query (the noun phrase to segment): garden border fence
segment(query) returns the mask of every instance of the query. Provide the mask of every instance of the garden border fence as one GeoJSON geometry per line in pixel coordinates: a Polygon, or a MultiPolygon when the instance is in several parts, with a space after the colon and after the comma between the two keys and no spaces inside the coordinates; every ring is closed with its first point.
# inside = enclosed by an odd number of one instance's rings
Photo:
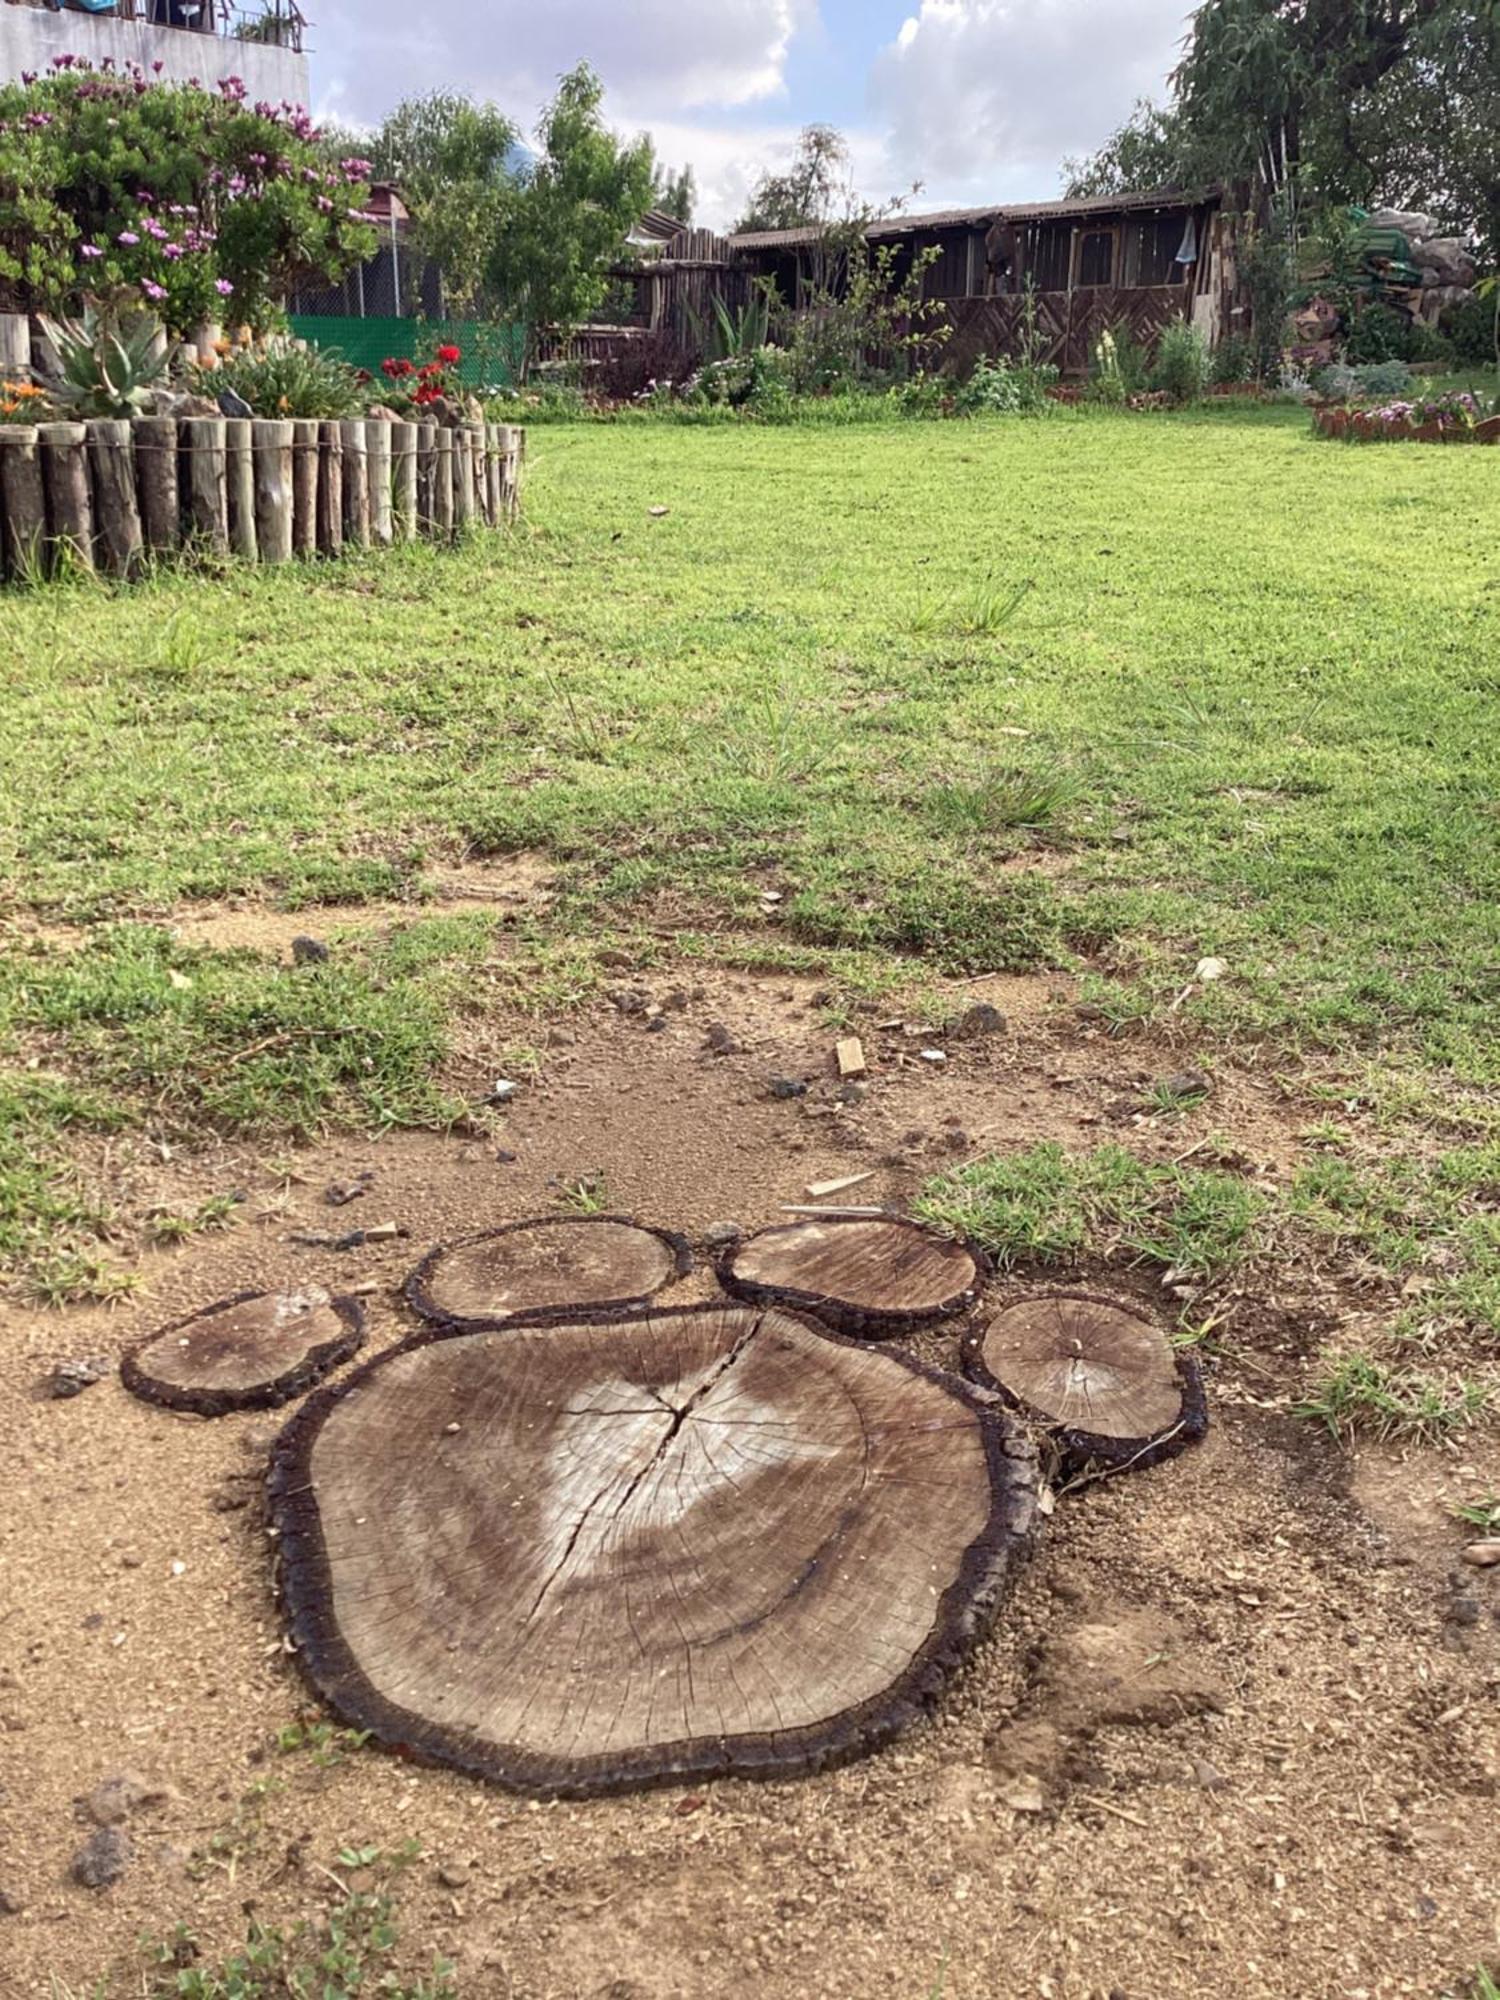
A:
{"type": "Polygon", "coordinates": [[[501,530],[516,519],[526,436],[519,426],[476,422],[456,427],[372,417],[352,420],[142,417],[0,425],[0,572],[7,582],[29,582],[75,569],[127,578],[140,574],[151,557],[187,552],[271,564],[423,539],[447,541],[475,526],[501,530]]]}

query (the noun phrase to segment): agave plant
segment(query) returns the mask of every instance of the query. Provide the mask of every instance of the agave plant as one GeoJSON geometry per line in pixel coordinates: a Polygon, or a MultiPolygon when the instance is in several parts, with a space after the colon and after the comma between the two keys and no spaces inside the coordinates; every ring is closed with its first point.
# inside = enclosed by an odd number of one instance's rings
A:
{"type": "Polygon", "coordinates": [[[42,329],[57,357],[60,379],[53,392],[55,401],[82,416],[127,417],[141,413],[153,388],[166,376],[168,357],[158,323],[142,317],[128,333],[120,330],[87,307],[81,320],[41,318],[42,329]]]}

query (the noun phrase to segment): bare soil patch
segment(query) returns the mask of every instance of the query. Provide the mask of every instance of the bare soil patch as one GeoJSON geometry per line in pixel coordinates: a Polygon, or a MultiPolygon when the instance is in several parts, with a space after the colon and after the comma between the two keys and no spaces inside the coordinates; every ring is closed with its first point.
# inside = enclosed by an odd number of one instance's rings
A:
{"type": "MultiPolygon", "coordinates": [[[[242,1222],[147,1259],[143,1293],[117,1312],[0,1307],[0,1396],[11,1461],[0,1531],[0,1890],[22,1908],[0,1918],[0,1993],[20,1999],[133,1962],[134,1939],[187,1920],[215,1953],[243,1937],[247,1905],[265,1920],[308,1911],[334,1892],[316,1869],[346,1843],[422,1842],[402,1896],[405,1933],[419,1959],[442,1947],[481,2000],[691,2000],[1033,1995],[1059,2000],[1175,2000],[1205,1994],[1324,2000],[1441,1995],[1494,1948],[1500,1856],[1500,1572],[1464,1570],[1442,1497],[1500,1486],[1495,1439],[1475,1434],[1447,1454],[1340,1453],[1320,1431],[1291,1419],[1313,1307],[1288,1284],[1270,1304],[1247,1300],[1208,1368],[1209,1438],[1181,1459],[1061,1498],[995,1637],[982,1647],[937,1714],[879,1754],[827,1776],[759,1785],[730,1780],[593,1803],[536,1806],[482,1783],[363,1749],[329,1765],[272,1748],[277,1730],[317,1710],[283,1641],[260,1490],[276,1412],[201,1420],[136,1403],[112,1376],[64,1402],[38,1392],[59,1359],[119,1352],[171,1318],[242,1289],[362,1289],[371,1353],[413,1330],[400,1283],[433,1242],[547,1211],[565,1184],[604,1182],[612,1208],[700,1239],[718,1222],[764,1227],[818,1180],[869,1172],[850,1200],[903,1204],[933,1169],[986,1148],[1120,1137],[1145,1154],[1173,1158],[1214,1133],[1231,1136],[1248,1172],[1278,1172],[1298,1156],[1297,1115],[1266,1076],[1223,1068],[1208,1104],[1166,1119],[1143,1109],[1143,1091],[1178,1052],[1076,1026],[1056,981],[1024,1013],[1008,981],[973,989],[1012,1015],[1011,1033],[946,1046],[945,1064],[922,1061],[923,1037],[861,1023],[873,1072],[865,1094],[842,1098],[812,982],[699,974],[651,975],[647,1008],[610,1004],[563,1030],[491,1139],[344,1139],[275,1163],[244,1149],[162,1162],[139,1147],[117,1159],[127,1207],[242,1187],[242,1222]],[[143,1791],[123,1821],[134,1854],[115,1887],[90,1891],[69,1880],[70,1860],[94,1824],[77,1802],[126,1772],[143,1791]],[[293,1239],[389,1223],[408,1233],[342,1251],[293,1239]],[[331,1208],[324,1191],[369,1173],[363,1196],[331,1208]],[[772,1073],[808,1082],[805,1096],[773,1097],[772,1073]],[[649,1013],[679,981],[685,1004],[649,1013]]],[[[1126,1304],[1160,1300],[1152,1273],[1080,1272],[1126,1304]]],[[[961,1322],[902,1343],[926,1361],[956,1369],[961,1322]]],[[[989,1287],[990,1303],[1023,1297],[1031,1280],[1013,1275],[989,1287]]],[[[704,1267],[672,1299],[713,1293],[704,1267]]],[[[1319,1295],[1325,1318],[1368,1304],[1319,1295]]]]}

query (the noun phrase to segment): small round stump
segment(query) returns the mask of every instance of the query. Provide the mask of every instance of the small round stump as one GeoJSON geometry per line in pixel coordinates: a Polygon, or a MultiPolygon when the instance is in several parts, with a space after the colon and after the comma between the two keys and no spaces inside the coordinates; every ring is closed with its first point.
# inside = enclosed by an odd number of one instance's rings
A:
{"type": "Polygon", "coordinates": [[[424,1339],[385,1354],[303,1407],[278,1443],[270,1483],[286,1611],[304,1669],[338,1715],[393,1747],[543,1796],[589,1796],[691,1777],[776,1776],[819,1768],[878,1746],[930,1702],[986,1625],[1033,1522],[1036,1456],[1013,1422],[963,1384],[900,1355],[847,1342],[785,1312],[720,1304],[424,1339]]]}
{"type": "Polygon", "coordinates": [[[978,1298],[985,1270],[979,1254],[966,1245],[897,1216],[811,1219],[767,1229],[726,1251],[718,1265],[719,1282],[735,1296],[755,1302],[778,1303],[809,1311],[831,1326],[856,1337],[879,1340],[968,1310],[978,1298]]]}
{"type": "Polygon", "coordinates": [[[523,1315],[532,1318],[643,1305],[692,1266],[691,1253],[684,1238],[616,1216],[545,1217],[518,1222],[435,1248],[408,1277],[405,1295],[417,1312],[434,1324],[457,1332],[492,1327],[523,1315]]]}
{"type": "Polygon", "coordinates": [[[965,1339],[962,1350],[963,1371],[978,1385],[999,1393],[1008,1406],[1047,1426],[1061,1453],[1065,1472],[1091,1464],[1117,1468],[1150,1465],[1202,1438],[1208,1423],[1200,1372],[1190,1357],[1176,1353],[1162,1330],[1149,1319],[1093,1294],[1060,1292],[1039,1295],[1017,1303],[965,1339]]]}
{"type": "Polygon", "coordinates": [[[280,1405],[310,1387],[357,1351],[363,1340],[363,1314],[358,1302],[313,1288],[292,1294],[242,1292],[172,1323],[132,1349],[121,1361],[123,1386],[142,1400],[207,1416],[280,1405]]]}

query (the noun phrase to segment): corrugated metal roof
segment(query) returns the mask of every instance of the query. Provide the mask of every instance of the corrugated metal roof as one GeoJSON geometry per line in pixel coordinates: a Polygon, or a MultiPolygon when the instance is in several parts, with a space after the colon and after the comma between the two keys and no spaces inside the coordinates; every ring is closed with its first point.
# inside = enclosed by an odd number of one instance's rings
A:
{"type": "MultiPolygon", "coordinates": [[[[1186,209],[1220,196],[1222,189],[1213,187],[1195,191],[1165,191],[1034,203],[996,203],[974,208],[959,208],[914,214],[902,213],[875,221],[865,233],[872,240],[963,226],[986,227],[1000,218],[1018,224],[1110,215],[1156,209],[1186,209]]],[[[804,247],[822,239],[824,228],[812,226],[780,231],[758,231],[728,236],[727,241],[733,251],[804,247]]]]}

